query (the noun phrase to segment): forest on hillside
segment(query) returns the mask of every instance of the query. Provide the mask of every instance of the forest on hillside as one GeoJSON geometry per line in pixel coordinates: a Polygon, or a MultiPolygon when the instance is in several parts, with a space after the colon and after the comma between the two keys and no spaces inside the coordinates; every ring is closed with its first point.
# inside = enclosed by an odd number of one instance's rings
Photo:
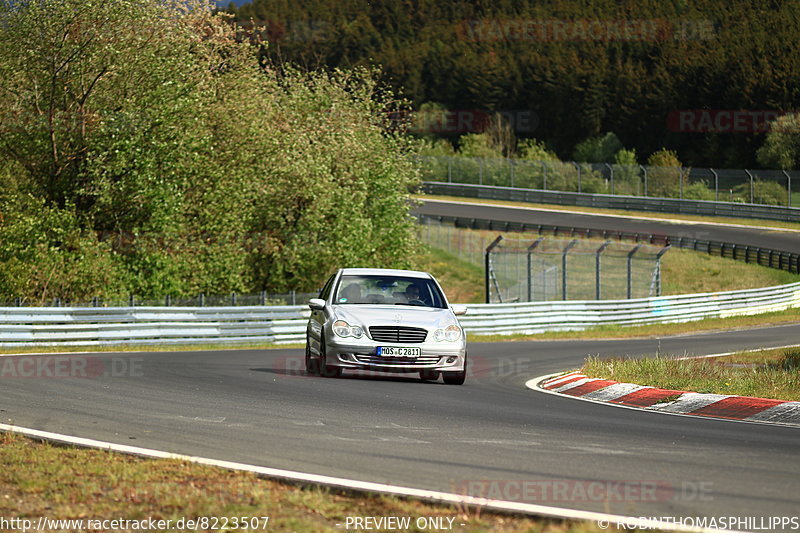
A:
{"type": "MultiPolygon", "coordinates": [[[[383,72],[382,80],[411,100],[417,111],[431,105],[456,111],[456,117],[475,112],[489,115],[498,111],[518,120],[512,126],[517,137],[539,139],[563,159],[570,159],[579,142],[611,132],[644,159],[662,148],[675,151],[682,163],[697,167],[752,168],[775,166],[771,161],[758,161],[757,150],[763,145],[769,119],[800,108],[800,2],[707,0],[570,2],[565,0],[521,1],[407,0],[257,0],[229,10],[243,26],[260,27],[258,34],[265,42],[263,61],[279,64],[289,61],[308,69],[378,64],[383,72]]],[[[433,128],[427,132],[447,139],[457,146],[460,135],[474,131],[458,126],[433,128]]]]}

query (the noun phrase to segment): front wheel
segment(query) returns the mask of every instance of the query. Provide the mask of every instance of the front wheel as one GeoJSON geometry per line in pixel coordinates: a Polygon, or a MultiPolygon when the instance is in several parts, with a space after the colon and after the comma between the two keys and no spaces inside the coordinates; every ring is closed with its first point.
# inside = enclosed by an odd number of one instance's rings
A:
{"type": "Polygon", "coordinates": [[[305,366],[307,374],[312,375],[319,375],[319,366],[318,361],[313,358],[311,354],[310,347],[310,340],[307,336],[306,342],[305,355],[305,366]]]}
{"type": "Polygon", "coordinates": [[[320,346],[319,375],[324,377],[337,378],[342,375],[342,367],[327,365],[326,346],[325,340],[323,336],[321,339],[320,346]]]}
{"type": "Polygon", "coordinates": [[[456,385],[461,385],[465,382],[467,370],[467,362],[465,358],[464,364],[464,368],[462,371],[450,372],[442,372],[443,380],[445,384],[456,385]]]}

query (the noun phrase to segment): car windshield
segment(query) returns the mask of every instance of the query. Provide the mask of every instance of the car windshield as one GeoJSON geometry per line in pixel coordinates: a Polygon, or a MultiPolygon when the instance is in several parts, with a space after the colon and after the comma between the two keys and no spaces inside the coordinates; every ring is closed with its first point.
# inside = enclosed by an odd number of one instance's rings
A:
{"type": "Polygon", "coordinates": [[[435,283],[430,279],[392,276],[344,275],[340,279],[333,303],[341,305],[358,304],[419,306],[439,308],[445,308],[443,296],[435,283]]]}

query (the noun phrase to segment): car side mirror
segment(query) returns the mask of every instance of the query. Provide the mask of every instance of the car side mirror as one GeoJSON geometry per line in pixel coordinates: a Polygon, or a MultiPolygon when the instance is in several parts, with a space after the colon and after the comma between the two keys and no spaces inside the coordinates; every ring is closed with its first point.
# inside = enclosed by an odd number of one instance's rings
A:
{"type": "Polygon", "coordinates": [[[311,298],[308,303],[308,307],[313,310],[323,310],[326,304],[325,300],[317,298],[311,298]]]}
{"type": "Polygon", "coordinates": [[[450,306],[454,314],[458,316],[465,315],[467,314],[468,308],[466,305],[460,304],[455,304],[450,306]]]}

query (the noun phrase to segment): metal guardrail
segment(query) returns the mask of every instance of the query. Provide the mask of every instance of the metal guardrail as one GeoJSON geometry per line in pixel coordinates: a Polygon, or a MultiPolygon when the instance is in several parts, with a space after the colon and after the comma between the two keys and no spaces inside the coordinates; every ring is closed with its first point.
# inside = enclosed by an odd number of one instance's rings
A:
{"type": "Polygon", "coordinates": [[[201,343],[282,343],[305,342],[305,324],[310,313],[306,306],[293,306],[205,307],[130,307],[114,308],[12,307],[0,308],[0,346],[96,345],[196,344],[201,343]]]}
{"type": "Polygon", "coordinates": [[[428,194],[441,195],[559,205],[654,212],[711,216],[760,219],[795,222],[800,222],[800,208],[777,206],[696,200],[582,193],[506,187],[438,182],[423,182],[423,191],[428,194]]]}
{"type": "Polygon", "coordinates": [[[459,320],[467,332],[474,334],[533,334],[548,331],[580,330],[603,325],[640,325],[658,323],[685,322],[707,318],[722,318],[778,311],[800,306],[800,282],[789,285],[758,289],[626,300],[535,302],[512,304],[469,304],[469,312],[459,320]]]}
{"type": "MultiPolygon", "coordinates": [[[[0,308],[0,347],[48,346],[249,343],[296,343],[304,341],[309,309],[304,306],[278,306],[274,307],[162,308],[0,308]]],[[[546,331],[579,330],[607,324],[627,325],[692,321],[705,318],[747,315],[783,310],[800,306],[800,283],[768,288],[627,300],[536,302],[513,304],[469,304],[467,315],[460,320],[468,334],[532,334],[546,331]]]]}
{"type": "Polygon", "coordinates": [[[788,271],[794,273],[800,273],[800,254],[791,252],[752,245],[737,244],[720,241],[698,239],[668,234],[651,234],[644,232],[629,232],[556,225],[501,221],[486,219],[465,217],[418,215],[421,221],[434,221],[440,223],[450,223],[457,227],[506,232],[532,232],[541,235],[550,234],[556,236],[628,240],[663,245],[670,245],[702,252],[710,254],[788,271]]]}

